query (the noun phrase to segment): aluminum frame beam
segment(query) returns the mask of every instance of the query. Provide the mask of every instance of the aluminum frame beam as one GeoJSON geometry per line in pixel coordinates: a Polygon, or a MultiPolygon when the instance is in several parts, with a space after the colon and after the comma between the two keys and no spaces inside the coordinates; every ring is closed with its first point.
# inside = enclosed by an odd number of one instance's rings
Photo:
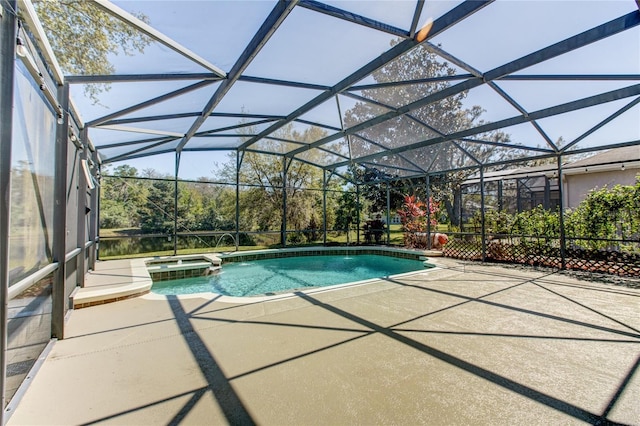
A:
{"type": "MultiPolygon", "coordinates": [[[[134,158],[136,157],[131,156],[140,153],[177,140],[176,138],[171,138],[171,139],[158,142],[130,152],[128,153],[109,158],[109,157],[103,159],[103,162],[112,162],[121,161],[125,159],[134,158]]],[[[155,154],[159,154],[159,152],[153,152],[148,155],[155,154]]],[[[167,152],[172,152],[176,149],[172,149],[167,152]]]]}
{"type": "MultiPolygon", "coordinates": [[[[344,136],[344,134],[352,134],[419,108],[476,87],[511,73],[518,71],[577,49],[625,30],[640,25],[640,13],[632,12],[554,44],[489,71],[481,77],[474,77],[399,108],[395,111],[384,114],[352,127],[341,134],[334,134],[308,145],[308,149],[327,143],[344,136]]],[[[505,123],[504,127],[520,123],[507,124],[508,120],[502,120],[497,123],[505,123]]],[[[524,121],[536,120],[529,113],[524,121]]],[[[300,149],[290,153],[292,157],[304,150],[300,149]]],[[[479,132],[464,135],[469,136],[479,132]]]]}
{"type": "MultiPolygon", "coordinates": [[[[231,126],[227,126],[209,130],[200,132],[198,132],[193,136],[200,137],[208,135],[216,136],[216,133],[232,130],[234,130],[252,126],[257,125],[269,123],[274,121],[277,119],[265,119],[252,122],[248,122],[235,125],[231,126]]],[[[237,137],[241,135],[236,134],[237,137]]]]}
{"type": "Polygon", "coordinates": [[[535,75],[527,74],[518,74],[516,75],[510,75],[499,78],[498,81],[506,80],[523,81],[611,81],[622,80],[627,81],[636,80],[640,80],[640,74],[539,74],[535,75]]]}
{"type": "MultiPolygon", "coordinates": [[[[110,120],[100,124],[102,125],[127,124],[150,121],[160,121],[180,118],[199,117],[202,112],[186,112],[188,113],[165,114],[163,115],[137,117],[131,118],[126,118],[110,120]]],[[[234,117],[244,119],[248,119],[269,120],[274,121],[284,118],[280,115],[252,114],[228,113],[211,113],[208,117],[234,117]]],[[[300,122],[304,122],[301,119],[300,122]]]]}
{"type": "MultiPolygon", "coordinates": [[[[65,298],[66,266],[67,262],[66,253],[67,234],[66,229],[67,203],[68,199],[67,190],[68,171],[69,133],[70,115],[64,113],[62,123],[57,125],[55,146],[54,191],[53,228],[52,261],[60,265],[53,275],[52,294],[51,333],[54,338],[63,339],[65,330],[64,319],[68,302],[65,298]]],[[[69,85],[66,84],[58,89],[58,94],[63,110],[68,110],[69,102],[69,85]]]]}
{"type": "Polygon", "coordinates": [[[424,0],[418,0],[416,4],[416,6],[409,33],[409,38],[414,38],[418,29],[417,26],[419,22],[419,20],[421,16],[424,5],[424,0]]]}
{"type": "Polygon", "coordinates": [[[48,65],[55,81],[58,85],[62,85],[65,81],[65,78],[60,66],[53,52],[53,50],[50,44],[31,1],[29,0],[20,0],[19,5],[20,12],[23,12],[21,16],[33,34],[42,54],[48,65]]]}
{"type": "MultiPolygon", "coordinates": [[[[478,78],[473,78],[449,87],[441,91],[432,94],[399,108],[393,110],[369,120],[358,124],[347,129],[341,133],[330,135],[309,145],[307,149],[313,148],[333,141],[347,135],[355,135],[359,132],[391,119],[398,117],[419,108],[427,105],[447,98],[454,95],[471,89],[484,83],[482,79],[478,78]]],[[[304,151],[304,149],[299,150],[291,153],[292,157],[304,151]]]]}
{"type": "Polygon", "coordinates": [[[8,339],[9,265],[9,244],[11,189],[11,159],[13,135],[13,118],[15,59],[17,25],[16,16],[6,9],[14,10],[18,7],[16,0],[0,1],[1,14],[8,15],[0,20],[0,112],[0,175],[0,397],[2,404],[2,410],[0,414],[0,424],[5,424],[5,411],[6,403],[5,396],[7,384],[7,355],[8,339]]]}
{"type": "Polygon", "coordinates": [[[147,107],[181,95],[201,88],[216,82],[211,80],[205,80],[176,90],[157,97],[107,115],[85,123],[85,127],[95,127],[106,122],[107,121],[147,107]]]}
{"type": "Polygon", "coordinates": [[[376,20],[368,18],[358,14],[334,7],[330,5],[312,0],[299,0],[299,6],[307,9],[360,25],[396,36],[406,38],[410,36],[410,32],[376,20]]]}
{"type": "MultiPolygon", "coordinates": [[[[283,120],[266,129],[257,136],[241,145],[238,149],[242,150],[266,136],[279,129],[300,116],[308,112],[317,106],[339,93],[344,91],[373,72],[382,67],[387,63],[419,44],[418,42],[412,39],[407,39],[387,51],[335,85],[330,90],[319,95],[315,98],[300,107],[291,113],[283,120]]],[[[433,37],[493,2],[495,0],[488,0],[480,1],[468,0],[457,6],[435,21],[429,37],[433,37]]]]}
{"type": "Polygon", "coordinates": [[[386,165],[387,164],[373,163],[365,162],[361,164],[364,166],[370,166],[370,168],[376,168],[383,167],[389,169],[401,171],[410,172],[412,176],[421,174],[426,173],[426,172],[421,169],[411,169],[399,166],[394,164],[386,165]]]}
{"type": "Polygon", "coordinates": [[[184,134],[175,132],[159,130],[133,127],[120,125],[103,125],[98,128],[103,129],[128,132],[135,133],[150,134],[155,135],[176,137],[177,138],[181,138],[184,134]]]}
{"type": "Polygon", "coordinates": [[[330,90],[330,86],[316,84],[276,79],[241,75],[238,77],[238,81],[253,83],[274,85],[281,86],[291,87],[314,90],[323,91],[330,90]]]}
{"type": "Polygon", "coordinates": [[[565,153],[572,147],[578,143],[582,140],[590,135],[627,111],[639,104],[640,104],[640,96],[634,100],[618,110],[576,138],[561,149],[561,153],[565,153]]]}
{"type": "Polygon", "coordinates": [[[538,63],[543,62],[568,52],[585,46],[603,39],[634,27],[640,24],[640,14],[636,11],[622,16],[583,32],[579,34],[522,57],[502,66],[496,68],[484,74],[485,81],[489,81],[498,79],[538,63]]]}
{"type": "Polygon", "coordinates": [[[155,138],[150,138],[142,140],[138,140],[122,142],[102,145],[98,146],[99,149],[107,149],[120,147],[127,146],[136,145],[146,143],[152,143],[156,142],[163,141],[175,140],[175,138],[161,137],[157,137],[155,138]]]}
{"type": "Polygon", "coordinates": [[[464,80],[475,76],[471,74],[457,74],[455,75],[446,75],[435,77],[411,80],[404,80],[393,82],[385,82],[351,86],[351,87],[345,90],[347,92],[393,87],[408,85],[427,83],[431,83],[447,81],[464,80]]]}
{"type": "MultiPolygon", "coordinates": [[[[482,78],[483,76],[481,72],[458,58],[450,54],[439,47],[429,43],[428,45],[430,50],[434,53],[455,64],[461,68],[470,72],[473,76],[482,78]]],[[[513,107],[523,115],[527,115],[528,113],[524,107],[523,107],[493,81],[490,81],[486,83],[500,96],[504,99],[513,107]]],[[[531,121],[532,124],[548,145],[554,149],[554,151],[558,151],[557,147],[540,126],[535,121],[531,121]]]]}
{"type": "Polygon", "coordinates": [[[161,115],[119,119],[109,120],[105,122],[101,123],[101,125],[118,125],[135,123],[151,121],[158,121],[175,119],[182,118],[198,117],[201,114],[198,112],[188,112],[186,113],[181,113],[161,115]]]}
{"type": "Polygon", "coordinates": [[[126,82],[151,81],[163,81],[186,80],[214,80],[218,81],[224,79],[215,73],[163,73],[161,74],[127,74],[105,75],[68,75],[64,77],[66,82],[70,84],[85,84],[108,83],[126,82]]]}
{"type": "Polygon", "coordinates": [[[511,143],[500,142],[494,141],[482,140],[467,138],[461,138],[457,140],[466,142],[478,144],[495,146],[507,148],[523,150],[540,152],[545,153],[554,153],[555,151],[549,149],[537,147],[533,147],[524,145],[518,145],[511,143]]]}
{"type": "Polygon", "coordinates": [[[272,10],[250,42],[227,75],[227,79],[223,81],[204,108],[201,115],[192,125],[176,149],[179,152],[193,136],[239,78],[244,70],[245,70],[297,4],[297,0],[290,1],[279,1],[272,10]]]}
{"type": "Polygon", "coordinates": [[[176,149],[169,149],[158,151],[150,153],[146,153],[134,155],[128,155],[105,159],[103,163],[109,163],[127,160],[148,157],[153,155],[157,155],[169,153],[174,153],[176,149]]]}
{"type": "MultiPolygon", "coordinates": [[[[578,100],[533,112],[526,117],[522,115],[468,129],[445,136],[431,139],[408,145],[391,149],[386,152],[373,154],[355,159],[355,161],[367,161],[381,156],[395,154],[402,152],[437,144],[443,142],[460,139],[489,131],[496,130],[515,125],[531,121],[565,113],[621,99],[628,97],[640,95],[640,84],[635,85],[578,100]]],[[[337,163],[336,168],[348,164],[344,163],[337,163]]]]}
{"type": "Polygon", "coordinates": [[[222,78],[226,78],[227,74],[222,70],[170,38],[153,28],[149,25],[122,9],[107,0],[92,0],[94,4],[106,12],[137,29],[151,38],[183,56],[207,69],[222,78]]]}

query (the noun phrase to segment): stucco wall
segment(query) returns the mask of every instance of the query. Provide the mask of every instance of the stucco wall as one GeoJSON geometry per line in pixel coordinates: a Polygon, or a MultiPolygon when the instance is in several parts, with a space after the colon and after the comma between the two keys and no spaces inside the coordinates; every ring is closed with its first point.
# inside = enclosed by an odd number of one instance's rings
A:
{"type": "Polygon", "coordinates": [[[577,174],[570,174],[564,175],[564,206],[568,208],[575,208],[588,195],[589,191],[595,188],[601,188],[605,186],[611,187],[617,184],[626,185],[634,185],[636,180],[636,175],[640,174],[640,170],[636,169],[628,169],[626,170],[619,170],[598,172],[577,174]]]}

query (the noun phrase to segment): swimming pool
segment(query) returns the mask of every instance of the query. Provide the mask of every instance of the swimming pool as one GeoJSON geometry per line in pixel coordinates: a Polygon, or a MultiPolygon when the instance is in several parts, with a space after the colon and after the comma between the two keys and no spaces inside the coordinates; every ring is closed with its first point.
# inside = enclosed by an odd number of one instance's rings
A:
{"type": "Polygon", "coordinates": [[[151,291],[157,294],[168,295],[190,294],[208,292],[229,296],[239,297],[261,295],[270,295],[307,288],[327,286],[390,276],[415,271],[423,270],[425,266],[423,261],[378,255],[321,255],[317,256],[289,257],[282,258],[246,261],[224,264],[221,270],[216,274],[205,276],[154,282],[151,291]]]}

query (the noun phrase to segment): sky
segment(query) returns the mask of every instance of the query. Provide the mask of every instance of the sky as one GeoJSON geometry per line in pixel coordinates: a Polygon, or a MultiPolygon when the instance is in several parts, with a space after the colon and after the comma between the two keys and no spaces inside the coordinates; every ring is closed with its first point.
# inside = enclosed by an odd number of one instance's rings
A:
{"type": "MultiPolygon", "coordinates": [[[[576,1],[527,1],[503,0],[486,7],[452,28],[429,40],[479,71],[484,72],[607,21],[638,9],[634,0],[576,1]]],[[[296,7],[245,71],[245,75],[291,80],[324,85],[333,85],[389,48],[392,36],[296,7]]],[[[223,70],[228,71],[272,8],[274,1],[114,1],[116,5],[130,12],[139,11],[148,15],[150,25],[223,70]]],[[[565,57],[553,59],[520,72],[524,74],[640,74],[640,32],[635,28],[573,52],[565,57]]],[[[501,81],[496,83],[529,112],[610,90],[637,84],[637,79],[624,81],[541,82],[501,81]]],[[[246,112],[260,114],[286,114],[316,96],[319,92],[306,89],[288,89],[283,95],[268,86],[237,82],[217,108],[217,112],[246,112]]],[[[86,121],[111,113],[134,103],[169,92],[186,84],[177,82],[118,83],[101,96],[101,103],[110,107],[93,106],[83,97],[81,87],[72,87],[72,96],[86,121]]],[[[119,55],[111,57],[118,73],[201,72],[205,69],[157,43],[146,49],[144,55],[130,57],[119,55]]],[[[628,102],[629,99],[573,113],[545,119],[539,122],[552,140],[572,140],[628,102]]],[[[326,3],[408,30],[415,5],[415,1],[337,1],[326,3]]],[[[584,147],[640,139],[640,107],[636,107],[581,143],[584,147]]],[[[465,101],[465,106],[481,105],[485,110],[483,120],[496,121],[517,115],[517,111],[494,91],[485,85],[470,91],[465,101]]],[[[199,112],[218,86],[213,85],[130,115],[143,116],[188,111],[199,112]]],[[[188,179],[211,175],[214,163],[227,161],[227,154],[223,152],[182,154],[180,177],[188,179]]],[[[173,173],[175,158],[173,154],[126,161],[140,170],[151,167],[163,173],[173,173]]],[[[341,123],[333,100],[305,117],[338,128],[341,123]]],[[[148,122],[137,125],[148,129],[185,133],[193,119],[181,119],[162,122],[148,122]]],[[[419,22],[436,18],[460,2],[454,1],[427,1],[419,22]]],[[[529,124],[506,129],[514,141],[534,145],[533,141],[541,138],[529,124]]],[[[110,143],[129,140],[130,134],[111,130],[92,131],[93,138],[110,143]]],[[[231,125],[235,119],[208,119],[202,129],[231,125]]]]}

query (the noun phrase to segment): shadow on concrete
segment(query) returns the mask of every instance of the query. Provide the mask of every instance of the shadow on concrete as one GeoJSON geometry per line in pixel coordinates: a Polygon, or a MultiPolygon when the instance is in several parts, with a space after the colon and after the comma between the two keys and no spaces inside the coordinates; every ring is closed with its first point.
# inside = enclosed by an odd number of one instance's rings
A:
{"type": "MultiPolygon", "coordinates": [[[[190,315],[186,313],[177,296],[166,296],[180,330],[200,369],[209,384],[208,390],[211,390],[229,424],[238,425],[253,425],[255,422],[226,377],[215,359],[190,323],[190,315]]],[[[195,394],[171,422],[179,423],[205,392],[195,394]]]]}
{"type": "Polygon", "coordinates": [[[104,418],[91,423],[104,421],[171,400],[191,395],[189,399],[167,424],[179,425],[207,392],[211,391],[229,424],[251,425],[256,423],[236,392],[231,385],[231,381],[269,369],[378,334],[384,336],[510,391],[579,420],[593,424],[617,424],[607,419],[640,367],[639,356],[616,388],[602,413],[593,412],[514,380],[404,335],[408,332],[451,335],[602,342],[617,344],[640,343],[640,336],[636,329],[612,317],[539,285],[535,280],[548,279],[550,275],[543,275],[537,278],[527,279],[520,276],[518,283],[475,297],[471,297],[448,291],[426,287],[392,279],[385,280],[399,286],[411,288],[463,300],[440,309],[414,316],[407,320],[388,326],[383,326],[305,293],[299,292],[294,294],[312,306],[328,311],[362,327],[332,327],[320,325],[246,319],[233,319],[211,316],[219,312],[237,308],[237,306],[218,309],[210,300],[187,313],[176,296],[166,296],[181,333],[209,385],[198,389],[104,418]],[[230,377],[225,376],[216,360],[191,324],[191,320],[209,321],[233,324],[263,325],[275,327],[285,327],[303,330],[311,329],[357,333],[346,339],[272,362],[230,377]],[[402,326],[436,313],[454,309],[469,303],[480,303],[514,312],[541,317],[555,321],[607,332],[627,339],[612,339],[564,336],[543,336],[520,333],[511,334],[402,328],[402,326]],[[485,300],[487,297],[513,289],[528,283],[537,285],[566,300],[633,331],[619,330],[570,318],[485,300]]]}
{"type": "Polygon", "coordinates": [[[463,370],[523,396],[529,398],[583,421],[589,422],[593,424],[602,420],[601,416],[566,402],[545,394],[527,386],[490,371],[407,337],[388,328],[380,326],[365,319],[336,307],[320,301],[304,293],[298,293],[298,296],[312,304],[360,324],[398,342],[406,345],[463,370]]]}

